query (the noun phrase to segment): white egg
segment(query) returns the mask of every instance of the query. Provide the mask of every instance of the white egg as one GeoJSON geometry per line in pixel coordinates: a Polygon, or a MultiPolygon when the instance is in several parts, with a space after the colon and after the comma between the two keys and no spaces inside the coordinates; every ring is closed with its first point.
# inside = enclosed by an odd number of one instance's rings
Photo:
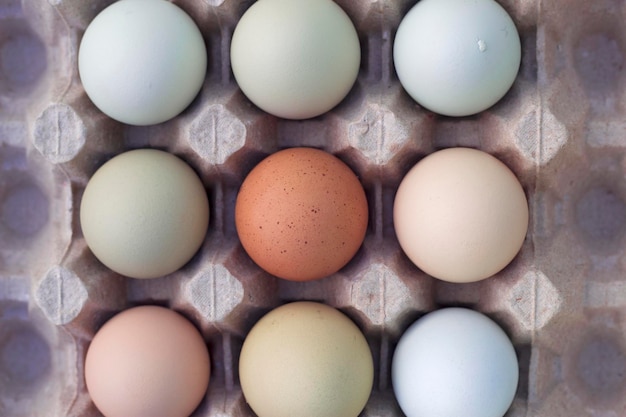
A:
{"type": "Polygon", "coordinates": [[[394,64],[401,83],[410,96],[420,104],[430,110],[447,116],[466,116],[480,112],[492,106],[503,97],[513,84],[519,69],[521,57],[520,39],[514,23],[505,10],[493,0],[420,0],[408,13],[401,22],[396,35],[394,47],[394,64]]]}
{"type": "Polygon", "coordinates": [[[78,60],[80,78],[88,96],[99,109],[112,118],[124,123],[135,125],[149,125],[167,121],[182,112],[193,100],[200,90],[206,73],[207,61],[206,47],[201,33],[191,18],[180,8],[165,0],[121,0],[104,9],[89,25],[81,41],[78,60]]]}
{"type": "Polygon", "coordinates": [[[406,417],[502,417],[510,406],[514,398],[519,378],[518,360],[512,344],[502,329],[492,320],[480,313],[462,308],[446,308],[426,315],[409,327],[400,340],[394,353],[392,365],[392,381],[395,395],[406,417]]]}
{"type": "Polygon", "coordinates": [[[286,119],[305,119],[317,116],[335,107],[349,92],[357,78],[360,62],[360,46],[357,33],[351,21],[344,11],[331,0],[262,0],[253,4],[241,18],[234,32],[231,45],[231,64],[235,78],[243,93],[256,105],[266,112],[286,119]]]}

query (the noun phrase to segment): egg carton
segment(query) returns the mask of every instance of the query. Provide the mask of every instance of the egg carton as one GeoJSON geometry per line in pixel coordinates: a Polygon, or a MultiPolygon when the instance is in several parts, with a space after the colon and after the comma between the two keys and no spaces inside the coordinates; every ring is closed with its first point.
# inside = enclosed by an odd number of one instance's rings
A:
{"type": "Polygon", "coordinates": [[[518,26],[522,42],[522,66],[512,90],[494,107],[476,116],[461,118],[440,117],[421,108],[404,92],[393,69],[392,54],[395,30],[415,0],[336,0],[357,26],[363,54],[358,80],[348,97],[329,113],[307,121],[284,121],[260,111],[245,98],[234,81],[229,62],[229,46],[234,27],[252,0],[175,0],[200,27],[208,47],[210,65],[202,91],[188,109],[170,122],[148,127],[130,127],[107,118],[90,102],[81,85],[77,69],[78,45],[88,23],[112,0],[0,0],[0,417],[100,417],[86,391],[82,370],[86,350],[97,329],[114,314],[133,305],[158,304],[180,311],[200,329],[210,348],[213,372],[208,394],[192,417],[253,416],[242,395],[237,373],[238,356],[246,333],[263,314],[286,301],[317,300],[338,308],[354,320],[366,335],[375,359],[374,390],[362,416],[402,417],[391,388],[390,367],[394,347],[403,331],[419,316],[442,306],[466,306],[485,313],[498,322],[511,337],[520,361],[520,383],[508,417],[618,417],[626,415],[626,127],[625,116],[626,3],[616,0],[499,0],[518,26]],[[532,222],[518,258],[493,278],[473,284],[452,284],[433,279],[416,268],[401,251],[393,230],[392,208],[395,191],[409,167],[434,150],[455,146],[476,147],[497,156],[517,174],[529,199],[532,222]],[[263,157],[284,147],[309,146],[325,149],[345,161],[361,178],[370,206],[370,221],[363,246],[349,265],[327,279],[303,283],[279,280],[258,269],[240,247],[234,224],[234,201],[244,177],[263,157]],[[89,252],[80,229],[78,210],[86,181],[106,160],[126,150],[146,147],[164,149],[181,157],[197,171],[207,188],[211,206],[210,228],[200,252],[178,272],[153,280],[127,279],[107,269],[89,252]]]}

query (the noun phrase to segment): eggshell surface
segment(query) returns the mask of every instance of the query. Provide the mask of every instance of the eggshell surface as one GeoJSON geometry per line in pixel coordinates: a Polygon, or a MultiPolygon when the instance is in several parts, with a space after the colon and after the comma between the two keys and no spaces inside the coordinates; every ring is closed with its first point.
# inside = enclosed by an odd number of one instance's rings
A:
{"type": "Polygon", "coordinates": [[[420,0],[405,16],[397,30],[393,52],[395,68],[402,86],[413,99],[426,108],[440,114],[451,116],[466,116],[480,112],[490,107],[500,100],[512,86],[519,69],[521,58],[521,43],[515,24],[505,10],[495,0],[420,0]]]}
{"type": "Polygon", "coordinates": [[[81,201],[80,214],[81,227],[86,241],[93,254],[105,265],[120,274],[135,278],[154,278],[174,272],[191,259],[203,242],[209,222],[209,203],[203,184],[194,171],[184,162],[175,156],[159,150],[142,149],[127,152],[113,158],[99,168],[87,184],[81,201]]]}
{"type": "Polygon", "coordinates": [[[394,203],[394,226],[399,243],[406,254],[418,267],[431,276],[450,282],[472,282],[490,277],[505,267],[518,253],[524,241],[528,227],[529,211],[523,188],[511,170],[496,158],[482,151],[466,148],[452,148],[436,152],[423,159],[408,172],[399,186],[394,203]]]}
{"type": "Polygon", "coordinates": [[[105,417],[188,417],[203,399],[208,386],[210,375],[210,359],[208,350],[201,335],[191,323],[180,315],[163,307],[143,306],[127,310],[113,317],[96,334],[88,349],[85,364],[85,381],[92,400],[105,417]]]}
{"type": "Polygon", "coordinates": [[[85,32],[80,45],[78,60],[80,78],[88,96],[99,109],[113,119],[132,125],[147,125],[160,123],[170,119],[182,112],[192,101],[201,89],[207,68],[207,56],[205,43],[199,30],[191,18],[181,9],[168,1],[160,0],[121,0],[112,4],[95,17],[85,32]]]}
{"type": "Polygon", "coordinates": [[[264,270],[281,278],[297,281],[304,281],[322,278],[336,272],[349,262],[359,249],[365,236],[368,220],[368,206],[364,190],[356,176],[348,166],[336,157],[324,151],[311,148],[290,148],[278,152],[261,161],[246,177],[237,196],[235,211],[236,228],[242,245],[251,258],[264,270]]]}
{"type": "Polygon", "coordinates": [[[291,417],[296,416],[319,417],[357,417],[364,407],[369,397],[373,382],[373,359],[367,341],[356,325],[347,317],[334,308],[322,304],[310,302],[296,302],[276,308],[257,322],[244,341],[239,362],[239,374],[244,397],[258,417],[291,417]]]}
{"type": "Polygon", "coordinates": [[[518,362],[514,348],[504,331],[493,321],[480,313],[462,308],[446,308],[426,315],[409,327],[399,341],[392,360],[392,382],[395,395],[406,417],[502,417],[510,406],[514,398],[519,378],[518,362]]]}
{"type": "Polygon", "coordinates": [[[336,106],[348,93],[356,80],[360,64],[360,46],[357,32],[348,16],[337,4],[330,0],[262,0],[254,3],[241,18],[234,31],[231,46],[231,64],[235,78],[243,93],[256,105],[266,112],[286,119],[305,119],[320,115],[336,106]]]}

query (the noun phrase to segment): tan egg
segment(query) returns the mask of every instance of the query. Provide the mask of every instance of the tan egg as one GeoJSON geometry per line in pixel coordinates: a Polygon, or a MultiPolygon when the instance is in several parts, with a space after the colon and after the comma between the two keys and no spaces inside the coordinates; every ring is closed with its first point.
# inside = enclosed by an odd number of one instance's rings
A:
{"type": "Polygon", "coordinates": [[[188,417],[200,403],[206,392],[210,376],[210,362],[208,350],[201,335],[191,323],[180,315],[166,308],[154,306],[143,306],[127,310],[115,316],[100,329],[92,341],[87,353],[85,365],[85,378],[88,391],[94,403],[105,417],[188,417]]]}
{"type": "Polygon", "coordinates": [[[521,185],[510,169],[496,158],[482,151],[466,148],[453,148],[440,151],[426,157],[411,169],[400,185],[394,203],[394,227],[402,249],[416,265],[431,276],[450,282],[471,282],[488,278],[501,270],[516,256],[522,245],[527,231],[529,214],[527,201],[521,185]]]}
{"type": "Polygon", "coordinates": [[[258,417],[357,417],[363,409],[370,395],[373,382],[373,359],[367,341],[356,325],[347,317],[334,308],[314,302],[295,302],[276,308],[261,319],[253,328],[245,339],[240,356],[239,368],[240,380],[244,397],[258,417]]]}
{"type": "Polygon", "coordinates": [[[289,280],[304,281],[322,278],[336,272],[348,263],[362,244],[366,231],[368,219],[368,207],[365,193],[357,177],[345,163],[329,153],[314,148],[293,148],[280,151],[266,158],[251,171],[243,183],[236,201],[235,218],[238,235],[245,250],[258,265],[271,274],[289,280]]]}

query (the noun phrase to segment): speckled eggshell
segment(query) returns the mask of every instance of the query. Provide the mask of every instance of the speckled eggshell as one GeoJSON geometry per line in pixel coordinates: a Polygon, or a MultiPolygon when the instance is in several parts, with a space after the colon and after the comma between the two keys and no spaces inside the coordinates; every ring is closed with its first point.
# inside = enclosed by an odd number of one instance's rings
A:
{"type": "Polygon", "coordinates": [[[235,216],[237,231],[244,249],[261,268],[278,277],[295,281],[306,281],[325,277],[344,267],[356,253],[364,238],[368,221],[368,207],[365,193],[357,177],[347,165],[333,155],[321,150],[310,148],[290,148],[278,152],[265,159],[252,170],[243,183],[236,202],[235,216]]]}

